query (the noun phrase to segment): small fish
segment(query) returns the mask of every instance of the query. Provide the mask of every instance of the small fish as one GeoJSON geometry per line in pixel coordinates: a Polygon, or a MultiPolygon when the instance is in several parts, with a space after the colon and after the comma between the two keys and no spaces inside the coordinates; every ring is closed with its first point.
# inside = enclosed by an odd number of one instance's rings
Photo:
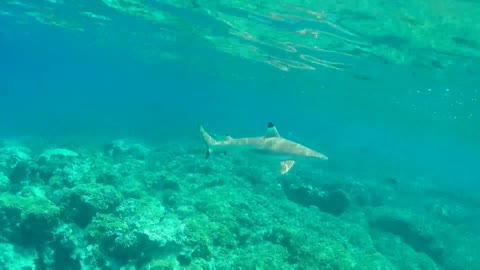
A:
{"type": "Polygon", "coordinates": [[[392,177],[387,177],[389,178],[386,178],[387,183],[394,184],[392,185],[396,185],[398,184],[398,180],[396,178],[392,177]]]}
{"type": "Polygon", "coordinates": [[[209,135],[205,130],[202,125],[199,125],[200,133],[207,147],[206,158],[208,159],[213,151],[219,151],[224,154],[228,151],[243,150],[250,150],[256,153],[261,154],[280,159],[280,173],[283,174],[287,173],[293,166],[298,158],[305,158],[307,157],[325,160],[329,159],[326,156],[299,143],[291,141],[281,137],[277,129],[273,123],[269,121],[265,135],[261,137],[257,137],[239,138],[235,139],[228,135],[227,135],[225,140],[221,141],[216,140],[209,135]]]}
{"type": "Polygon", "coordinates": [[[195,8],[200,8],[200,5],[197,0],[191,0],[192,7],[195,8]]]}

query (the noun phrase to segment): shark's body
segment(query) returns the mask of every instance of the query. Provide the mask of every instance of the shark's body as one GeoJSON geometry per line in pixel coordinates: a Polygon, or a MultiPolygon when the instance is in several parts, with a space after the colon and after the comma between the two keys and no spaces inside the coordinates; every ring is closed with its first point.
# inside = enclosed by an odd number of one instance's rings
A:
{"type": "Polygon", "coordinates": [[[204,140],[207,147],[206,158],[208,158],[213,151],[217,151],[219,150],[224,153],[234,150],[251,150],[257,153],[265,154],[269,156],[279,158],[281,167],[280,171],[283,175],[290,170],[294,164],[296,159],[308,157],[326,160],[329,159],[324,155],[298,143],[288,140],[280,136],[274,124],[270,122],[268,125],[266,133],[263,137],[259,137],[239,138],[235,139],[228,135],[227,135],[225,140],[221,141],[216,140],[209,135],[201,125],[199,126],[200,132],[204,140]]]}

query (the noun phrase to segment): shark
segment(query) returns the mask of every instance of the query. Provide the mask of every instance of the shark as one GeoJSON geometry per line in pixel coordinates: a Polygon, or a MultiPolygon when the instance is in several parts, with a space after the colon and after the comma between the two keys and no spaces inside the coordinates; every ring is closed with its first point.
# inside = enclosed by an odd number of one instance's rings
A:
{"type": "Polygon", "coordinates": [[[279,160],[280,164],[280,174],[287,174],[294,165],[296,160],[304,158],[315,158],[323,160],[328,160],[328,157],[323,154],[296,142],[287,139],[281,136],[273,122],[269,122],[264,136],[257,137],[235,138],[227,134],[224,140],[216,140],[207,132],[201,124],[198,125],[201,136],[203,139],[207,148],[205,158],[208,159],[213,152],[219,152],[225,154],[230,151],[235,152],[248,150],[256,153],[265,155],[279,160]]]}

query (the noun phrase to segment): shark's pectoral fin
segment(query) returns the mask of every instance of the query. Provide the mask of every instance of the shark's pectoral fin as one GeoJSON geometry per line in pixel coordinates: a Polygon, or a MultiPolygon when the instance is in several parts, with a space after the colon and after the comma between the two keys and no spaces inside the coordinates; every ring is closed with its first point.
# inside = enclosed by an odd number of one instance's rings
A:
{"type": "Polygon", "coordinates": [[[293,160],[287,160],[285,161],[281,161],[280,166],[281,164],[281,168],[280,170],[281,174],[285,174],[286,173],[292,168],[295,163],[295,161],[293,160]]]}
{"type": "Polygon", "coordinates": [[[267,128],[267,130],[264,137],[266,138],[277,137],[281,137],[278,131],[275,126],[272,122],[269,122],[267,128]]]}
{"type": "Polygon", "coordinates": [[[209,149],[207,149],[205,155],[205,159],[209,159],[209,158],[211,154],[211,150],[209,149]]]}

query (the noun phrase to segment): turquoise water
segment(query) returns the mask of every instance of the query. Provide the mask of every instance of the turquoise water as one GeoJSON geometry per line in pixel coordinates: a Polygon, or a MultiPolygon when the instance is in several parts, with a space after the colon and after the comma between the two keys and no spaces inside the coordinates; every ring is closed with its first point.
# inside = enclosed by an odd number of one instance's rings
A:
{"type": "MultiPolygon", "coordinates": [[[[133,1],[95,1],[90,4],[57,1],[20,2],[8,1],[0,5],[0,217],[0,269],[480,269],[478,228],[480,224],[479,174],[480,96],[476,42],[466,38],[474,32],[457,33],[453,23],[443,27],[459,47],[438,47],[443,39],[424,42],[413,33],[410,40],[391,30],[379,35],[382,23],[365,32],[361,27],[374,19],[348,11],[349,3],[331,11],[336,26],[309,19],[294,8],[255,7],[224,3],[133,1]],[[270,120],[275,123],[281,136],[310,147],[328,156],[329,160],[299,159],[287,174],[281,175],[278,159],[241,152],[213,153],[209,160],[197,126],[200,122],[216,139],[263,136],[270,120]],[[315,42],[304,40],[302,29],[322,31],[315,42]],[[292,12],[279,21],[279,13],[292,12]]],[[[402,12],[411,17],[415,6],[408,3],[402,12]]],[[[372,4],[372,15],[381,10],[388,7],[372,4]]],[[[420,24],[412,32],[423,29],[420,24]]]]}

